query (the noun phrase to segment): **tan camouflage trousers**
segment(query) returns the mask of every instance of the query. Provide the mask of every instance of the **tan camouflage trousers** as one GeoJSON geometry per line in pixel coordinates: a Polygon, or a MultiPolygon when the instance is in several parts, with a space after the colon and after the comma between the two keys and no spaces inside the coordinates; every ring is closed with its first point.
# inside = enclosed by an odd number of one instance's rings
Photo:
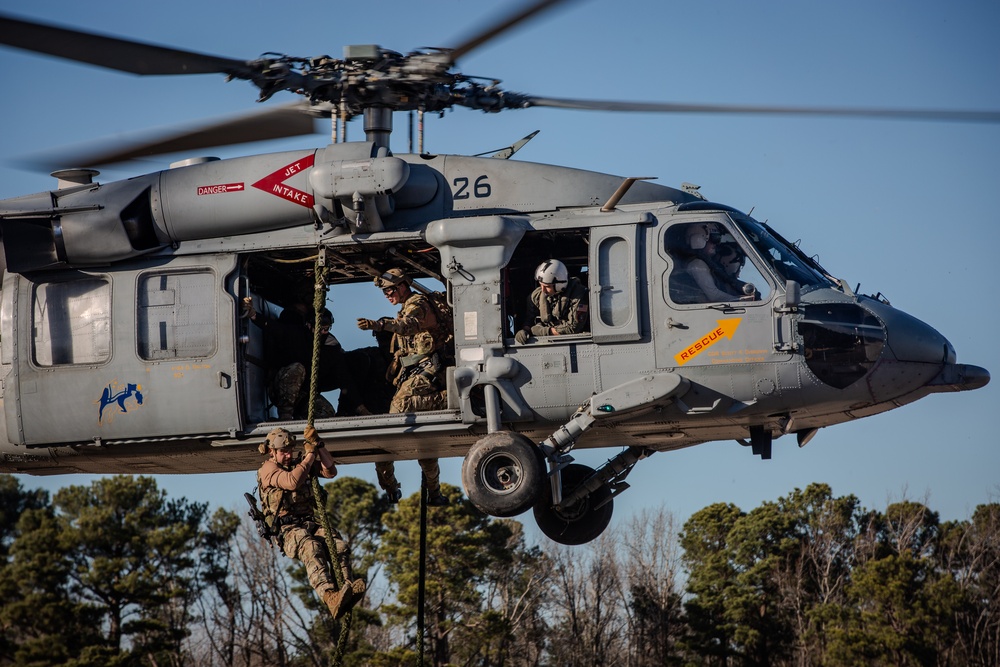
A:
{"type": "MultiPolygon", "coordinates": [[[[423,375],[415,374],[399,385],[390,405],[390,413],[401,413],[440,410],[447,408],[447,390],[438,389],[437,383],[433,383],[423,375]]],[[[440,493],[440,471],[437,459],[419,459],[419,463],[423,472],[429,494],[435,495],[440,493]]],[[[395,476],[393,462],[376,462],[376,469],[379,483],[382,489],[387,491],[399,488],[399,484],[395,476]]]]}
{"type": "MultiPolygon", "coordinates": [[[[283,554],[302,563],[305,568],[311,586],[321,598],[326,591],[338,589],[331,571],[331,561],[327,549],[324,531],[318,524],[308,521],[301,524],[283,526],[281,530],[281,546],[283,554]]],[[[347,551],[347,544],[337,535],[334,540],[338,553],[338,563],[346,583],[353,579],[347,551]]]]}
{"type": "MultiPolygon", "coordinates": [[[[282,421],[308,418],[309,371],[303,364],[297,362],[283,367],[278,370],[269,387],[269,395],[278,412],[278,419],[282,421]]],[[[328,400],[319,394],[315,402],[314,419],[332,418],[336,416],[336,410],[328,400]]]]}
{"type": "Polygon", "coordinates": [[[447,408],[447,391],[438,387],[444,385],[444,381],[432,382],[423,375],[418,373],[408,378],[399,384],[390,405],[390,413],[401,413],[440,410],[447,408]]]}

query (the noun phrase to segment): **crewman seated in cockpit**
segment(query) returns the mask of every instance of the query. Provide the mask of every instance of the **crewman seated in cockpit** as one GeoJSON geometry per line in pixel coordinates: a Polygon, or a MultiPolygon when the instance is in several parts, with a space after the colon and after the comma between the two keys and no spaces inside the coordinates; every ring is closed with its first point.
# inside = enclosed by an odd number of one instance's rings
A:
{"type": "Polygon", "coordinates": [[[723,235],[713,223],[696,223],[688,226],[685,232],[686,247],[672,251],[677,263],[670,279],[671,298],[678,303],[706,303],[738,300],[744,296],[741,290],[734,281],[730,280],[718,257],[718,248],[723,235]]]}
{"type": "Polygon", "coordinates": [[[743,300],[749,299],[760,298],[753,286],[739,278],[740,273],[746,261],[746,255],[736,242],[724,240],[718,247],[717,254],[718,263],[722,268],[723,272],[715,277],[717,286],[724,291],[735,292],[739,294],[743,300]]]}

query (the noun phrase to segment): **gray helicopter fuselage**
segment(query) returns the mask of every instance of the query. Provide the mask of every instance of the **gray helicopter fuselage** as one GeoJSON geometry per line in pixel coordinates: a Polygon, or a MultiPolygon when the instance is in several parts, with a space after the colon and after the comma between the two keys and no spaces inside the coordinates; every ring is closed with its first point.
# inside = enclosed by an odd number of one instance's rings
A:
{"type": "MultiPolygon", "coordinates": [[[[393,156],[367,142],[228,160],[209,160],[105,185],[84,184],[0,202],[7,267],[0,302],[0,472],[209,472],[253,469],[260,463],[255,444],[277,423],[267,392],[268,373],[261,332],[239,313],[245,297],[264,309],[288,306],[282,295],[311,284],[315,256],[323,257],[332,291],[396,264],[446,283],[454,315],[455,361],[448,371],[448,409],[425,413],[344,416],[315,422],[336,459],[341,463],[463,455],[484,433],[510,428],[539,443],[573,417],[582,405],[601,399],[599,420],[580,439],[580,447],[638,445],[651,451],[675,449],[711,440],[749,438],[769,452],[771,438],[794,433],[806,441],[817,429],[899,407],[934,392],[977,388],[990,380],[985,369],[957,364],[952,345],[932,328],[876,298],[856,295],[763,225],[741,213],[682,190],[639,181],[614,201],[623,177],[560,167],[496,159],[430,155],[393,156]],[[536,263],[550,256],[562,257],[589,294],[589,331],[515,342],[536,263]],[[739,250],[744,262],[739,278],[715,277],[728,297],[694,296],[686,275],[704,254],[684,244],[702,230],[739,250]]],[[[300,431],[305,422],[282,423],[300,431]]]]}

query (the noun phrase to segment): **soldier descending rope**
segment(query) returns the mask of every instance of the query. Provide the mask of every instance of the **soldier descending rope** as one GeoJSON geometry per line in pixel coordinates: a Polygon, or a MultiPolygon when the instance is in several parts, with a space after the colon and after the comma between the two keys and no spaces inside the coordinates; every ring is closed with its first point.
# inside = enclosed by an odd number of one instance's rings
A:
{"type": "Polygon", "coordinates": [[[277,544],[286,556],[300,561],[305,566],[309,582],[335,618],[340,618],[362,599],[366,590],[364,579],[353,579],[347,545],[338,534],[334,536],[337,563],[343,575],[344,585],[338,589],[331,571],[332,563],[325,538],[325,532],[315,514],[315,503],[311,481],[316,475],[329,479],[336,476],[336,468],[332,458],[312,426],[306,426],[304,438],[304,456],[297,460],[292,453],[296,437],[281,427],[273,429],[258,449],[269,456],[258,471],[258,485],[265,521],[276,536],[277,544]]]}

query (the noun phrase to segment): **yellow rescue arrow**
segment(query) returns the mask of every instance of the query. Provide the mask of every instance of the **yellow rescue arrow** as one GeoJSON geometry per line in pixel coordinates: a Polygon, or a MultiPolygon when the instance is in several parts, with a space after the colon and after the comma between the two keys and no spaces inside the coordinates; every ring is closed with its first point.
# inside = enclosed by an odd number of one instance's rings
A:
{"type": "Polygon", "coordinates": [[[680,367],[710,347],[723,338],[733,339],[732,338],[742,319],[743,318],[734,318],[730,319],[717,320],[717,327],[682,351],[675,355],[675,360],[680,367]]]}

